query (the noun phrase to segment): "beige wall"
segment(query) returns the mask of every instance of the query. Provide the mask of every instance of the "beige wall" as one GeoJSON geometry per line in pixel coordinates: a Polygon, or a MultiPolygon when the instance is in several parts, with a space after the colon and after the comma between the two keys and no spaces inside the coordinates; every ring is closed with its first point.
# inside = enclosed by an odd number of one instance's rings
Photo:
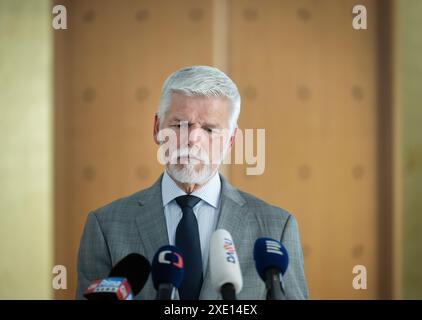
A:
{"type": "Polygon", "coordinates": [[[70,29],[66,32],[55,31],[56,49],[56,59],[55,152],[55,184],[56,246],[55,263],[68,266],[69,290],[56,292],[58,298],[73,298],[76,281],[76,256],[82,229],[88,212],[116,199],[147,187],[157,179],[163,169],[156,159],[156,147],[152,138],[153,118],[157,108],[162,83],[171,72],[183,66],[195,64],[213,64],[213,32],[213,20],[212,1],[185,0],[181,1],[108,1],[98,0],[94,1],[76,0],[68,4],[70,29]]]}
{"type": "Polygon", "coordinates": [[[380,106],[379,92],[384,91],[387,78],[380,78],[380,70],[388,67],[382,63],[379,37],[382,33],[381,21],[387,21],[380,13],[380,4],[376,1],[360,1],[369,11],[368,29],[359,31],[352,28],[352,8],[356,2],[352,0],[332,1],[277,1],[240,0],[231,2],[231,74],[240,87],[243,99],[240,121],[241,128],[266,128],[266,170],[262,176],[249,176],[245,175],[245,166],[232,167],[231,176],[234,184],[255,195],[292,212],[298,218],[305,259],[305,269],[312,299],[374,299],[391,297],[390,273],[386,268],[391,262],[381,252],[391,252],[389,245],[391,233],[380,220],[388,220],[391,213],[383,205],[389,199],[380,197],[390,185],[378,182],[391,173],[383,158],[384,146],[382,137],[389,135],[389,128],[382,128],[384,113],[390,112],[388,102],[380,106]],[[367,268],[368,278],[367,290],[355,290],[352,286],[354,265],[363,265],[367,268]]]}
{"type": "Polygon", "coordinates": [[[57,292],[57,297],[72,297],[76,279],[76,255],[83,226],[88,212],[117,198],[137,191],[153,183],[163,169],[156,161],[156,148],[152,140],[152,118],[157,106],[162,82],[173,71],[182,66],[194,64],[215,64],[223,67],[238,84],[242,95],[241,128],[266,128],[266,172],[261,176],[245,176],[245,166],[231,167],[225,170],[235,185],[295,214],[298,219],[305,253],[306,270],[312,298],[378,298],[391,296],[389,264],[391,256],[389,225],[379,221],[388,221],[390,212],[381,210],[389,204],[380,197],[390,185],[379,178],[390,175],[389,168],[384,161],[384,136],[390,128],[382,129],[384,109],[380,108],[379,94],[388,78],[381,78],[382,61],[379,37],[384,17],[378,15],[382,2],[373,0],[361,1],[370,11],[369,30],[357,31],[352,28],[352,0],[298,1],[261,0],[205,1],[89,1],[75,0],[68,5],[70,30],[56,33],[56,150],[56,262],[69,267],[69,292],[57,292]],[[352,288],[352,270],[355,265],[365,265],[368,270],[368,290],[357,291],[352,288]]]}
{"type": "Polygon", "coordinates": [[[400,137],[400,142],[398,150],[399,156],[398,174],[400,178],[398,190],[402,215],[402,242],[401,246],[402,256],[402,278],[403,284],[402,293],[404,298],[411,299],[422,299],[422,199],[421,195],[422,189],[422,129],[421,125],[422,117],[422,39],[420,31],[422,27],[422,2],[417,0],[401,0],[397,5],[397,69],[397,104],[399,108],[397,115],[398,133],[400,137]]]}
{"type": "Polygon", "coordinates": [[[0,235],[0,298],[51,298],[52,264],[64,264],[68,269],[68,290],[55,292],[56,298],[74,298],[76,253],[87,212],[115,199],[146,187],[154,181],[163,168],[157,164],[151,135],[152,117],[157,105],[162,82],[169,73],[182,66],[192,64],[209,64],[221,67],[238,83],[243,101],[240,128],[266,128],[267,159],[265,175],[256,177],[244,176],[245,167],[226,167],[225,172],[236,186],[293,212],[298,218],[305,256],[305,266],[312,298],[361,298],[398,297],[413,298],[422,298],[421,203],[420,118],[421,46],[419,34],[422,8],[419,0],[395,1],[394,25],[386,25],[386,1],[367,0],[359,2],[369,7],[369,30],[353,31],[351,27],[351,8],[355,1],[207,0],[149,1],[113,0],[67,0],[69,31],[53,31],[51,27],[51,3],[46,0],[1,0],[0,5],[0,235]],[[390,146],[393,140],[389,115],[388,74],[388,51],[389,27],[394,27],[396,49],[394,122],[395,176],[390,180],[390,146]],[[356,263],[368,266],[369,286],[367,291],[351,290],[352,268],[356,263]],[[394,203],[389,189],[394,181],[394,203]],[[52,81],[54,71],[54,116],[52,81]],[[396,214],[390,222],[393,204],[396,214]],[[400,270],[401,277],[392,278],[400,270]]]}
{"type": "Polygon", "coordinates": [[[51,180],[51,139],[52,135],[51,124],[52,117],[51,98],[52,93],[51,72],[51,62],[52,56],[49,1],[16,0],[1,0],[0,5],[0,179],[0,299],[47,299],[52,297],[51,286],[52,253],[53,243],[52,233],[51,180]]]}

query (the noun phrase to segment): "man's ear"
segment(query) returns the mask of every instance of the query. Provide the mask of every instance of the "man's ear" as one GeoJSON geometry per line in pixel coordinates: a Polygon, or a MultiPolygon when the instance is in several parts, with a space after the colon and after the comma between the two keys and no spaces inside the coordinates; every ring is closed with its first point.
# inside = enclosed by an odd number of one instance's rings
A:
{"type": "Polygon", "coordinates": [[[160,140],[159,142],[158,136],[160,125],[160,120],[157,113],[156,113],[154,118],[153,131],[153,136],[154,142],[158,145],[160,145],[160,140]]]}

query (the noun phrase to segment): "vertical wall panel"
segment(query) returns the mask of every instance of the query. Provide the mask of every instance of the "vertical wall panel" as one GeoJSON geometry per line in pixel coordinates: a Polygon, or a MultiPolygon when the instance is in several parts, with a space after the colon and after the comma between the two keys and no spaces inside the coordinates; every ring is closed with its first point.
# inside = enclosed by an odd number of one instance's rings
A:
{"type": "Polygon", "coordinates": [[[312,298],[376,298],[378,294],[378,276],[382,268],[377,256],[379,242],[378,217],[378,206],[377,101],[377,13],[375,1],[361,1],[368,9],[368,30],[357,31],[352,28],[352,8],[355,1],[232,1],[231,36],[232,41],[231,74],[240,87],[243,99],[240,128],[266,128],[266,170],[262,176],[246,176],[244,167],[232,167],[232,181],[250,192],[290,211],[298,218],[304,250],[306,271],[312,298]],[[365,265],[368,272],[368,290],[354,290],[352,286],[352,270],[354,265],[365,265]]]}
{"type": "Polygon", "coordinates": [[[422,219],[422,200],[421,196],[422,178],[422,131],[421,127],[422,111],[421,105],[422,95],[421,88],[422,66],[422,39],[419,32],[422,26],[421,16],[422,12],[422,2],[413,0],[411,1],[400,1],[397,5],[397,19],[398,23],[397,36],[397,50],[399,54],[397,58],[398,102],[400,106],[398,119],[401,141],[398,151],[401,161],[398,170],[401,180],[399,195],[402,199],[402,233],[403,237],[402,248],[402,263],[403,299],[422,299],[422,235],[421,231],[422,219]]]}
{"type": "Polygon", "coordinates": [[[51,79],[52,37],[50,23],[50,2],[45,0],[35,2],[30,0],[17,1],[5,0],[0,2],[0,191],[0,299],[48,299],[52,297],[51,277],[53,252],[52,219],[52,183],[51,179],[52,151],[51,139],[52,135],[52,83],[51,79]]]}
{"type": "Polygon", "coordinates": [[[152,184],[163,170],[156,160],[156,149],[152,137],[153,116],[157,109],[162,82],[171,72],[183,66],[197,64],[212,64],[212,1],[116,1],[71,1],[67,7],[69,15],[69,30],[56,32],[57,69],[56,79],[60,97],[56,98],[57,122],[56,157],[61,163],[56,164],[56,175],[58,184],[56,208],[56,235],[58,239],[56,254],[56,262],[68,265],[69,291],[56,293],[58,298],[73,298],[76,280],[76,256],[82,229],[88,212],[115,199],[135,192],[152,184]]]}

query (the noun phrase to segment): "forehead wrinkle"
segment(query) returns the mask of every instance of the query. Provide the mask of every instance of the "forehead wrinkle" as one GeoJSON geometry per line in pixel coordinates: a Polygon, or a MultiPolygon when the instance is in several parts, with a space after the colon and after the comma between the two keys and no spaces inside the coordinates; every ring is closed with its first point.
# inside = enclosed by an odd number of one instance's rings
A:
{"type": "MultiPolygon", "coordinates": [[[[215,114],[218,112],[211,112],[208,110],[204,110],[204,112],[200,112],[199,110],[189,110],[186,112],[180,110],[176,111],[175,111],[174,115],[172,115],[171,121],[188,121],[188,123],[198,123],[202,125],[205,124],[215,125],[219,122],[219,118],[218,120],[220,114],[215,114]]],[[[201,106],[200,106],[196,108],[201,108],[201,106]]]]}
{"type": "Polygon", "coordinates": [[[189,124],[194,124],[198,123],[202,126],[205,124],[211,124],[217,127],[227,125],[230,117],[227,102],[221,99],[213,99],[205,97],[187,97],[176,94],[169,109],[171,118],[167,119],[170,121],[188,121],[189,124]]]}

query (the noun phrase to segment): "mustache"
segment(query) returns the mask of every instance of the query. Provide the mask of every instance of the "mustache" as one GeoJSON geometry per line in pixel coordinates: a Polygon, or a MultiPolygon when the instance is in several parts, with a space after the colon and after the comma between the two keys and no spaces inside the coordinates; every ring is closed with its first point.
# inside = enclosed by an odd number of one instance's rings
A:
{"type": "Polygon", "coordinates": [[[198,149],[199,148],[181,148],[183,149],[178,149],[173,151],[170,157],[170,163],[173,164],[177,164],[178,157],[179,158],[184,157],[188,157],[189,159],[188,164],[191,162],[190,158],[198,160],[203,163],[209,163],[209,159],[208,154],[206,151],[198,149]]]}

